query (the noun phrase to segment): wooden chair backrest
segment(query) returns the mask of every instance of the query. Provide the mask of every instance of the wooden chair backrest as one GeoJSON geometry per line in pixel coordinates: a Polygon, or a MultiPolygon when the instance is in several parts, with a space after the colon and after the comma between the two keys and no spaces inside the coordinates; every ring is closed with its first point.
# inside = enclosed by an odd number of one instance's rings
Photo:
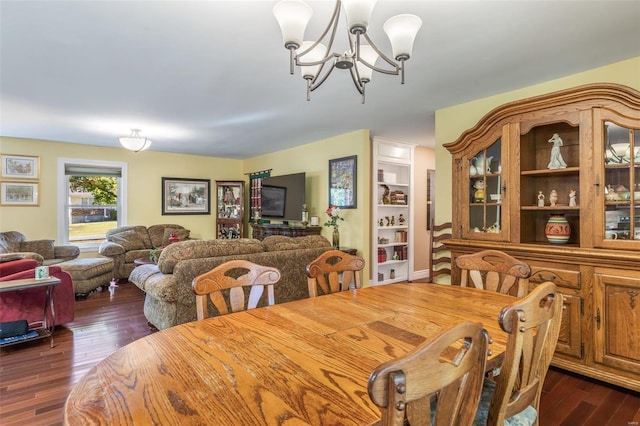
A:
{"type": "Polygon", "coordinates": [[[430,245],[431,249],[429,282],[434,282],[436,277],[443,275],[451,276],[451,258],[449,254],[449,249],[441,241],[449,239],[452,237],[452,222],[447,222],[437,225],[432,219],[430,237],[430,245]]]}
{"type": "Polygon", "coordinates": [[[223,263],[210,271],[193,278],[192,287],[196,297],[197,319],[202,320],[208,316],[207,301],[207,294],[215,307],[221,315],[229,313],[229,307],[231,312],[235,312],[255,308],[264,292],[265,286],[267,289],[268,305],[273,305],[275,301],[274,296],[274,284],[280,280],[281,274],[279,270],[275,268],[256,264],[245,260],[234,260],[223,263]],[[228,289],[229,306],[222,292],[228,289]],[[248,297],[245,297],[244,287],[251,287],[248,297]]]}
{"type": "Polygon", "coordinates": [[[423,343],[404,356],[384,363],[373,370],[368,381],[368,392],[371,399],[382,411],[381,426],[403,425],[406,418],[411,425],[431,425],[431,396],[438,392],[434,424],[438,426],[443,425],[471,425],[475,416],[481,393],[487,356],[488,335],[480,323],[465,322],[444,331],[431,340],[423,343]]]}
{"type": "Polygon", "coordinates": [[[522,262],[503,252],[495,250],[486,250],[471,254],[459,256],[455,260],[456,264],[461,270],[461,286],[466,287],[471,284],[477,288],[513,295],[519,298],[527,294],[528,290],[528,280],[531,274],[531,269],[526,263],[522,262]]]}
{"type": "Polygon", "coordinates": [[[325,252],[307,265],[306,270],[308,281],[309,297],[315,297],[319,295],[318,289],[323,294],[328,294],[353,288],[361,288],[362,284],[361,274],[365,264],[364,259],[359,256],[350,255],[339,250],[330,250],[325,252]]]}
{"type": "Polygon", "coordinates": [[[563,299],[553,282],[548,281],[539,285],[526,297],[504,308],[499,316],[500,327],[508,334],[505,355],[500,374],[496,378],[496,389],[492,398],[488,416],[488,425],[503,425],[505,419],[517,414],[530,405],[539,412],[539,404],[543,383],[556,347],[559,334],[562,315],[563,299]]]}

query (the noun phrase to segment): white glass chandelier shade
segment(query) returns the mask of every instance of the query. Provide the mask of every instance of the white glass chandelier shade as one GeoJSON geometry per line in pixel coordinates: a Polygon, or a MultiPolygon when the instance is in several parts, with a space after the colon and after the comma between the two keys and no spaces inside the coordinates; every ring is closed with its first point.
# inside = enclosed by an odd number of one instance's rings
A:
{"type": "Polygon", "coordinates": [[[342,0],[342,5],[346,13],[347,25],[350,32],[354,34],[359,33],[364,34],[368,27],[372,12],[377,0],[342,0]]]}
{"type": "Polygon", "coordinates": [[[127,149],[136,152],[142,151],[148,149],[152,144],[151,140],[145,137],[140,136],[140,129],[131,129],[131,135],[124,137],[119,137],[119,141],[122,146],[127,149]]]}
{"type": "Polygon", "coordinates": [[[413,46],[416,37],[419,30],[422,25],[422,21],[418,16],[410,14],[401,14],[393,17],[387,20],[383,26],[385,32],[389,38],[392,46],[393,56],[396,60],[406,60],[410,58],[412,54],[413,46]]]}
{"type": "MultiPolygon", "coordinates": [[[[374,66],[379,56],[375,50],[371,46],[367,45],[360,45],[360,57],[369,64],[374,66]]],[[[364,82],[370,82],[373,74],[373,69],[363,64],[361,61],[357,60],[356,63],[357,70],[361,81],[364,82]]]]}
{"type": "Polygon", "coordinates": [[[313,13],[311,6],[301,0],[284,0],[277,3],[273,9],[273,13],[280,27],[285,48],[289,49],[291,47],[297,48],[301,46],[304,38],[304,33],[307,25],[313,13]]]}
{"type": "MultiPolygon", "coordinates": [[[[322,60],[324,58],[326,51],[326,47],[322,43],[318,43],[313,49],[306,53],[302,56],[305,63],[317,62],[322,60]]],[[[306,79],[312,79],[316,76],[320,69],[321,64],[316,65],[300,66],[301,72],[302,77],[306,79]]],[[[311,47],[315,43],[311,41],[304,41],[299,49],[297,50],[297,54],[303,52],[311,47]]]]}
{"type": "Polygon", "coordinates": [[[315,41],[304,41],[304,33],[312,14],[312,8],[302,0],[281,0],[273,7],[273,12],[280,26],[284,45],[289,52],[290,74],[294,74],[295,66],[300,67],[303,78],[307,80],[307,100],[310,100],[310,94],[325,82],[334,69],[344,69],[349,71],[356,89],[362,96],[363,104],[365,96],[365,84],[370,82],[374,71],[385,74],[400,76],[400,82],[404,85],[405,61],[411,57],[414,43],[417,33],[422,25],[421,19],[415,15],[403,14],[389,19],[383,26],[391,42],[394,59],[383,52],[370,37],[368,33],[369,22],[377,0],[336,0],[333,12],[325,29],[315,41]],[[341,12],[345,13],[347,22],[348,52],[339,54],[333,50],[333,45],[341,17],[341,12]],[[380,66],[374,65],[378,59],[382,59],[380,66]]]}

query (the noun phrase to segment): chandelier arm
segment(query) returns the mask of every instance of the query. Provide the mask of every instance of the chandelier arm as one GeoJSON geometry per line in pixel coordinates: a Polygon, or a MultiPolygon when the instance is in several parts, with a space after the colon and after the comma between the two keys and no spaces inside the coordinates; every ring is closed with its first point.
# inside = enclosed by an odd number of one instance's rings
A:
{"type": "Polygon", "coordinates": [[[320,37],[315,40],[309,47],[295,56],[296,60],[296,65],[300,66],[317,65],[325,62],[338,54],[328,54],[331,50],[339,20],[341,1],[337,0],[332,17],[327,26],[320,37]],[[326,36],[329,32],[330,29],[332,29],[331,37],[326,50],[325,57],[320,61],[308,63],[299,61],[298,58],[303,56],[313,50],[326,36]]]}
{"type": "Polygon", "coordinates": [[[364,83],[361,82],[357,71],[357,67],[355,66],[350,69],[350,74],[352,78],[354,84],[356,88],[360,94],[363,94],[364,90],[364,83]]]}
{"type": "Polygon", "coordinates": [[[355,84],[361,94],[363,94],[363,90],[360,90],[360,85],[361,79],[360,74],[358,70],[357,61],[360,56],[360,33],[356,33],[356,42],[354,46],[351,34],[349,32],[348,37],[351,51],[355,53],[355,58],[354,65],[351,69],[351,74],[355,84]],[[354,74],[354,69],[355,71],[355,77],[354,74]]]}
{"type": "Polygon", "coordinates": [[[320,74],[320,71],[313,80],[311,85],[310,86],[310,91],[313,91],[322,85],[324,82],[335,68],[335,63],[333,63],[329,69],[322,77],[318,82],[317,80],[320,74]]]}

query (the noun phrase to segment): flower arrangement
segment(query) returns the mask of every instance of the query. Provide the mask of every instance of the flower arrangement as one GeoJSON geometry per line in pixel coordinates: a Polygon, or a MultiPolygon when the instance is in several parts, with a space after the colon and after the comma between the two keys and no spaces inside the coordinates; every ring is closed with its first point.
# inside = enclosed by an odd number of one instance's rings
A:
{"type": "Polygon", "coordinates": [[[329,218],[324,224],[324,226],[331,227],[335,228],[334,229],[334,230],[338,228],[339,227],[338,222],[339,221],[344,221],[344,218],[340,217],[340,208],[336,206],[332,205],[326,210],[326,214],[330,217],[329,218]]]}
{"type": "Polygon", "coordinates": [[[156,264],[163,250],[166,246],[163,246],[159,247],[155,247],[151,250],[149,254],[149,259],[156,264]]]}

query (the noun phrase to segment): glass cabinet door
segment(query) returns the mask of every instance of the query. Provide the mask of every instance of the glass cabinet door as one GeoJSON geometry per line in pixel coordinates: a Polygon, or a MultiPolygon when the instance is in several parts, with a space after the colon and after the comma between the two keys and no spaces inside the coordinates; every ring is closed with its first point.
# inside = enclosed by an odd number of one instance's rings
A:
{"type": "Polygon", "coordinates": [[[465,233],[467,238],[480,238],[487,239],[494,235],[496,239],[503,239],[504,224],[502,166],[502,137],[498,137],[491,145],[484,149],[475,152],[473,157],[466,157],[463,173],[468,177],[468,184],[467,205],[462,207],[467,211],[468,224],[465,233]]]}
{"type": "Polygon", "coordinates": [[[604,179],[601,190],[604,215],[596,234],[604,246],[623,247],[630,243],[640,241],[640,131],[638,124],[629,122],[622,117],[618,117],[605,113],[595,123],[599,131],[593,136],[601,136],[602,145],[599,159],[604,165],[604,179]]]}
{"type": "Polygon", "coordinates": [[[217,238],[222,239],[235,239],[243,237],[244,196],[243,193],[244,181],[216,181],[216,185],[217,215],[216,219],[217,233],[217,238]]]}

